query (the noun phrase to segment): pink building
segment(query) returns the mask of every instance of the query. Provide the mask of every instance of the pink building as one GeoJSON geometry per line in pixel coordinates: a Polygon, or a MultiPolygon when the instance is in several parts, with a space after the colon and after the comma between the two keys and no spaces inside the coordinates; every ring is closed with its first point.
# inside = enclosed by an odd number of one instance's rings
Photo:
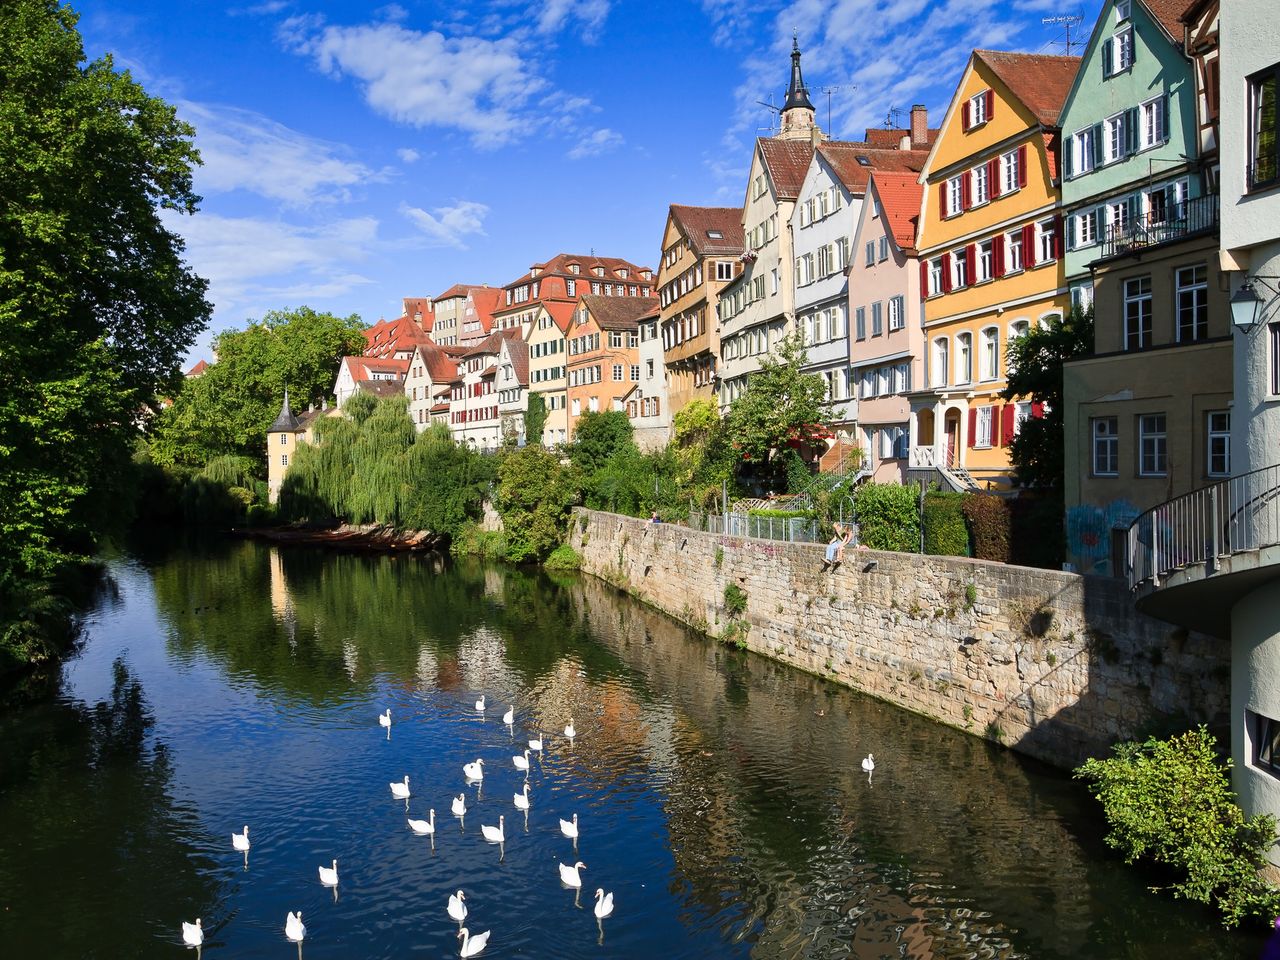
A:
{"type": "Polygon", "coordinates": [[[923,383],[924,342],[916,232],[922,193],[917,174],[876,171],[871,173],[856,229],[848,273],[850,366],[858,400],[857,417],[859,439],[876,482],[905,481],[909,464],[910,408],[907,395],[923,383]]]}

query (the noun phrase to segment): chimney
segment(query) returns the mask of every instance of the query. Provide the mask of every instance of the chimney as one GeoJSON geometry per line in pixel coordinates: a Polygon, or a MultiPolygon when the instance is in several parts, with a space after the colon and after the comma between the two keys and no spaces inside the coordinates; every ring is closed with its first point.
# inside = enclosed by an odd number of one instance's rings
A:
{"type": "Polygon", "coordinates": [[[924,147],[928,138],[927,115],[927,108],[921,104],[916,104],[911,107],[910,124],[911,142],[918,147],[924,147]]]}

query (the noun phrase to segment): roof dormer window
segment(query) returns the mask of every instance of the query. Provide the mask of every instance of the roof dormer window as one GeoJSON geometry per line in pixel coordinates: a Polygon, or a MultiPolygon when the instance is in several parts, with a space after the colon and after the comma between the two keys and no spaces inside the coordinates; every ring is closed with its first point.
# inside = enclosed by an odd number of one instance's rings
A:
{"type": "Polygon", "coordinates": [[[569,263],[568,266],[568,270],[571,274],[578,275],[580,272],[580,265],[576,263],[569,263]]]}
{"type": "Polygon", "coordinates": [[[707,233],[708,238],[711,239],[719,240],[723,239],[723,235],[722,231],[716,230],[708,230],[707,233]]]}
{"type": "Polygon", "coordinates": [[[619,268],[617,271],[617,276],[621,279],[626,279],[628,276],[628,270],[625,268],[619,268]]]}
{"type": "Polygon", "coordinates": [[[597,277],[604,277],[604,268],[601,266],[597,266],[592,268],[592,274],[597,277]]]}
{"type": "Polygon", "coordinates": [[[1130,0],[1117,0],[1115,7],[1116,19],[1117,23],[1123,22],[1131,18],[1131,5],[1130,0]]]}

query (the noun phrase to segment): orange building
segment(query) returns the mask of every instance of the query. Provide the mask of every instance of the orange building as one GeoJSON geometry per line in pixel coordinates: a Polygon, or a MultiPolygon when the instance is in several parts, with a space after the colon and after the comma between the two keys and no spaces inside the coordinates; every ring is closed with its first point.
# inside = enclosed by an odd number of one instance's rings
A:
{"type": "Polygon", "coordinates": [[[1005,403],[998,395],[1005,389],[1008,341],[1068,309],[1060,215],[1059,115],[1081,58],[975,50],[966,66],[920,179],[924,185],[918,238],[926,347],[925,384],[911,394],[912,470],[939,470],[949,485],[962,490],[1009,486],[1011,470],[1007,447],[1023,418],[1040,414],[1028,403],[1005,403]]]}
{"type": "Polygon", "coordinates": [[[596,296],[589,294],[581,297],[567,334],[567,353],[568,439],[572,439],[576,419],[584,413],[623,409],[624,399],[640,380],[639,349],[639,319],[658,312],[657,298],[596,296]]]}

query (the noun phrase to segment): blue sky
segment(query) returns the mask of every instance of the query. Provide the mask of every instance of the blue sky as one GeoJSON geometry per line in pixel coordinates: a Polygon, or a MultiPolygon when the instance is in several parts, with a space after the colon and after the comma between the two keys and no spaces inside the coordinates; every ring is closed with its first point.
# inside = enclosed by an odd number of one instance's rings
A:
{"type": "Polygon", "coordinates": [[[209,336],[273,309],[301,305],[374,320],[398,315],[402,296],[434,296],[455,282],[502,284],[560,251],[618,256],[655,267],[668,204],[740,204],[754,136],[767,132],[770,115],[756,100],[783,101],[793,29],[803,49],[805,76],[825,130],[830,86],[832,128],[841,139],[857,139],[865,126],[883,126],[887,110],[924,102],[939,119],[972,47],[1062,53],[1042,16],[1083,12],[1089,29],[1097,6],[1070,7],[1053,0],[706,0],[678,3],[625,0],[478,0],[454,5],[406,0],[382,6],[308,0],[247,0],[241,5],[192,0],[81,0],[81,29],[90,58],[107,52],[195,126],[204,164],[195,174],[202,212],[172,224],[187,239],[189,263],[210,281],[215,319],[192,356],[207,356],[209,336]]]}

